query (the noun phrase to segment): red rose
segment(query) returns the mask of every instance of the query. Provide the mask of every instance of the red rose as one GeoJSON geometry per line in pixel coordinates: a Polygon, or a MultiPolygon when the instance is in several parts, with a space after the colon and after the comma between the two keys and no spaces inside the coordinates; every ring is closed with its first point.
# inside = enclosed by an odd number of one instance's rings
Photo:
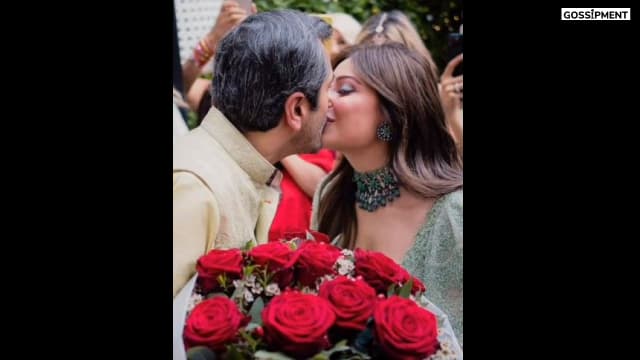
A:
{"type": "Polygon", "coordinates": [[[297,264],[298,270],[298,280],[302,286],[306,286],[313,287],[317,279],[325,275],[332,274],[335,272],[333,268],[336,261],[341,255],[341,250],[333,245],[314,241],[307,241],[298,249],[299,255],[297,264]]]}
{"type": "Polygon", "coordinates": [[[196,267],[198,274],[198,281],[204,292],[210,292],[219,289],[220,285],[217,279],[220,275],[225,274],[227,278],[232,280],[240,278],[242,274],[243,257],[241,251],[237,249],[223,250],[217,250],[213,249],[207,254],[198,259],[196,267]]]}
{"type": "Polygon", "coordinates": [[[253,259],[254,263],[268,269],[268,271],[276,273],[274,279],[279,284],[280,288],[284,288],[292,284],[293,278],[293,266],[297,260],[298,252],[291,249],[289,245],[279,242],[271,242],[254,247],[249,253],[249,256],[253,259]]]}
{"type": "Polygon", "coordinates": [[[336,322],[336,326],[345,329],[364,330],[366,327],[366,323],[372,314],[377,298],[375,290],[362,280],[360,279],[354,281],[344,276],[339,276],[334,280],[324,282],[320,287],[318,296],[325,298],[333,305],[337,317],[336,322]]]}
{"type": "Polygon", "coordinates": [[[373,251],[368,251],[360,249],[355,249],[355,274],[363,277],[366,282],[375,289],[377,293],[381,293],[385,294],[391,284],[401,284],[408,280],[410,276],[408,272],[393,260],[382,253],[373,251]]]}
{"type": "Polygon", "coordinates": [[[307,358],[330,346],[326,332],[334,325],[336,317],[333,307],[326,299],[313,295],[289,291],[273,298],[263,311],[262,317],[266,343],[273,349],[286,353],[297,358],[307,358]]]}
{"type": "Polygon", "coordinates": [[[418,278],[414,277],[412,277],[413,281],[412,285],[412,289],[411,291],[414,295],[418,292],[424,293],[426,291],[426,287],[418,278]]]}
{"type": "Polygon", "coordinates": [[[355,249],[355,255],[356,259],[355,266],[356,275],[361,275],[370,285],[376,289],[377,293],[386,293],[391,284],[395,284],[402,285],[409,281],[409,279],[413,279],[411,293],[415,295],[418,292],[425,292],[427,287],[417,278],[413,277],[403,268],[393,260],[382,253],[373,251],[368,251],[360,249],[355,249]]]}
{"type": "Polygon", "coordinates": [[[238,330],[245,326],[249,323],[250,318],[241,313],[234,302],[223,296],[217,296],[203,301],[194,308],[186,322],[184,332],[184,339],[187,349],[199,345],[206,346],[217,352],[223,352],[225,349],[225,345],[234,340],[238,334],[238,330]]]}
{"type": "Polygon", "coordinates": [[[382,351],[388,359],[423,359],[435,353],[439,348],[437,321],[435,315],[417,305],[414,301],[396,296],[393,296],[377,303],[373,315],[375,326],[375,337],[382,351]]]}

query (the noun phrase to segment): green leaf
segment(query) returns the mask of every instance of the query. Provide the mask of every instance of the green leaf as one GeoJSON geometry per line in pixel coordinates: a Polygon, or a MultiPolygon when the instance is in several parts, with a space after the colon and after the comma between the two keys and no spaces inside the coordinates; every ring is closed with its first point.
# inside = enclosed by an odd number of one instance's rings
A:
{"type": "Polygon", "coordinates": [[[227,286],[226,283],[227,278],[225,273],[220,273],[222,274],[218,275],[217,280],[220,286],[223,287],[223,288],[227,286]]]}
{"type": "Polygon", "coordinates": [[[187,120],[186,120],[188,128],[191,130],[198,126],[199,125],[199,121],[197,113],[191,110],[189,110],[187,114],[187,120]]]}
{"type": "Polygon", "coordinates": [[[413,278],[410,278],[409,281],[407,281],[401,289],[399,293],[399,296],[403,298],[409,298],[413,284],[413,278]]]}
{"type": "Polygon", "coordinates": [[[262,311],[264,308],[264,302],[262,298],[263,297],[257,297],[253,303],[250,310],[249,314],[251,317],[251,322],[256,324],[258,325],[262,325],[262,319],[261,315],[262,311]]]}
{"type": "Polygon", "coordinates": [[[387,293],[387,297],[389,297],[395,294],[396,290],[396,286],[395,284],[391,284],[388,288],[387,293]]]}
{"type": "Polygon", "coordinates": [[[256,267],[256,265],[249,265],[245,267],[244,268],[244,276],[246,277],[252,274],[254,270],[256,267]]]}
{"type": "Polygon", "coordinates": [[[257,245],[255,241],[252,239],[247,242],[242,250],[246,252],[250,251],[251,249],[257,245]]]}
{"type": "Polygon", "coordinates": [[[328,360],[332,358],[343,359],[360,360],[371,359],[371,357],[364,353],[359,351],[356,349],[347,345],[347,340],[342,340],[334,345],[334,347],[330,349],[317,354],[311,360],[328,360]]]}
{"type": "Polygon", "coordinates": [[[245,331],[241,331],[240,333],[241,335],[247,342],[251,348],[255,348],[257,344],[257,342],[249,333],[245,331]]]}
{"type": "Polygon", "coordinates": [[[347,345],[347,340],[341,340],[334,345],[334,347],[327,351],[339,351],[350,348],[347,345]]]}
{"type": "Polygon", "coordinates": [[[354,355],[351,356],[344,360],[371,360],[372,358],[372,357],[366,354],[356,351],[354,351],[354,355]]]}
{"type": "Polygon", "coordinates": [[[269,352],[264,350],[260,350],[255,353],[254,356],[255,359],[268,360],[294,360],[294,359],[282,353],[278,352],[269,352]]]}
{"type": "Polygon", "coordinates": [[[354,347],[357,351],[365,353],[367,352],[367,349],[369,349],[373,341],[374,337],[372,328],[373,324],[372,319],[369,319],[367,326],[363,331],[359,333],[355,339],[354,343],[354,347]]]}
{"type": "Polygon", "coordinates": [[[228,346],[227,349],[227,351],[225,359],[232,360],[243,360],[245,359],[243,355],[237,350],[235,346],[228,346]]]}
{"type": "Polygon", "coordinates": [[[204,346],[197,346],[189,349],[186,354],[188,360],[215,360],[216,356],[214,352],[210,349],[204,346]]]}
{"type": "Polygon", "coordinates": [[[352,349],[347,345],[347,340],[342,340],[337,343],[330,349],[321,352],[315,355],[312,359],[313,360],[329,360],[332,355],[333,354],[337,352],[342,352],[347,351],[352,349]]]}
{"type": "Polygon", "coordinates": [[[244,287],[237,287],[239,288],[235,288],[234,292],[232,294],[231,298],[234,299],[238,299],[238,298],[242,299],[243,297],[243,295],[244,287]]]}

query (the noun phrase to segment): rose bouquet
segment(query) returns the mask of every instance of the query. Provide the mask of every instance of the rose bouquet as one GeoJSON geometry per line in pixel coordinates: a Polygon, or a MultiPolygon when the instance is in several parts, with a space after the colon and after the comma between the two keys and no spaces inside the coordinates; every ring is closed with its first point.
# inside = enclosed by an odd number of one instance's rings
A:
{"type": "Polygon", "coordinates": [[[382,253],[362,250],[342,250],[328,243],[326,235],[318,233],[307,234],[246,249],[214,250],[197,260],[197,273],[174,300],[174,359],[445,359],[462,359],[462,352],[445,315],[425,298],[425,285],[382,253]]]}

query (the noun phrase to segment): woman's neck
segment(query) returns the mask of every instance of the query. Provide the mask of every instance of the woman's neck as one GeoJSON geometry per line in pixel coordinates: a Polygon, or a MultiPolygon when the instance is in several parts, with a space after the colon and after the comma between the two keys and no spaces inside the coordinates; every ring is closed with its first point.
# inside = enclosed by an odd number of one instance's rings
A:
{"type": "Polygon", "coordinates": [[[380,169],[388,165],[389,161],[389,153],[388,146],[372,146],[372,147],[358,151],[347,151],[343,152],[344,157],[347,159],[356,172],[362,173],[369,172],[380,169]]]}

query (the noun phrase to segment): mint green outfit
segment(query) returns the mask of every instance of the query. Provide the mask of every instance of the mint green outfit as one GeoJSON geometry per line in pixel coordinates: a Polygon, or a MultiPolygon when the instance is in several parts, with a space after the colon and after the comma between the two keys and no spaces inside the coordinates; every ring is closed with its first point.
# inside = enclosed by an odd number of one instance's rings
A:
{"type": "MultiPolygon", "coordinates": [[[[407,252],[401,265],[414,276],[420,279],[427,286],[426,297],[446,313],[461,346],[463,345],[463,190],[461,189],[438,198],[417,234],[414,245],[407,252]]],[[[314,198],[313,209],[312,229],[317,229],[318,222],[316,217],[320,195],[318,190],[314,198]]]]}

